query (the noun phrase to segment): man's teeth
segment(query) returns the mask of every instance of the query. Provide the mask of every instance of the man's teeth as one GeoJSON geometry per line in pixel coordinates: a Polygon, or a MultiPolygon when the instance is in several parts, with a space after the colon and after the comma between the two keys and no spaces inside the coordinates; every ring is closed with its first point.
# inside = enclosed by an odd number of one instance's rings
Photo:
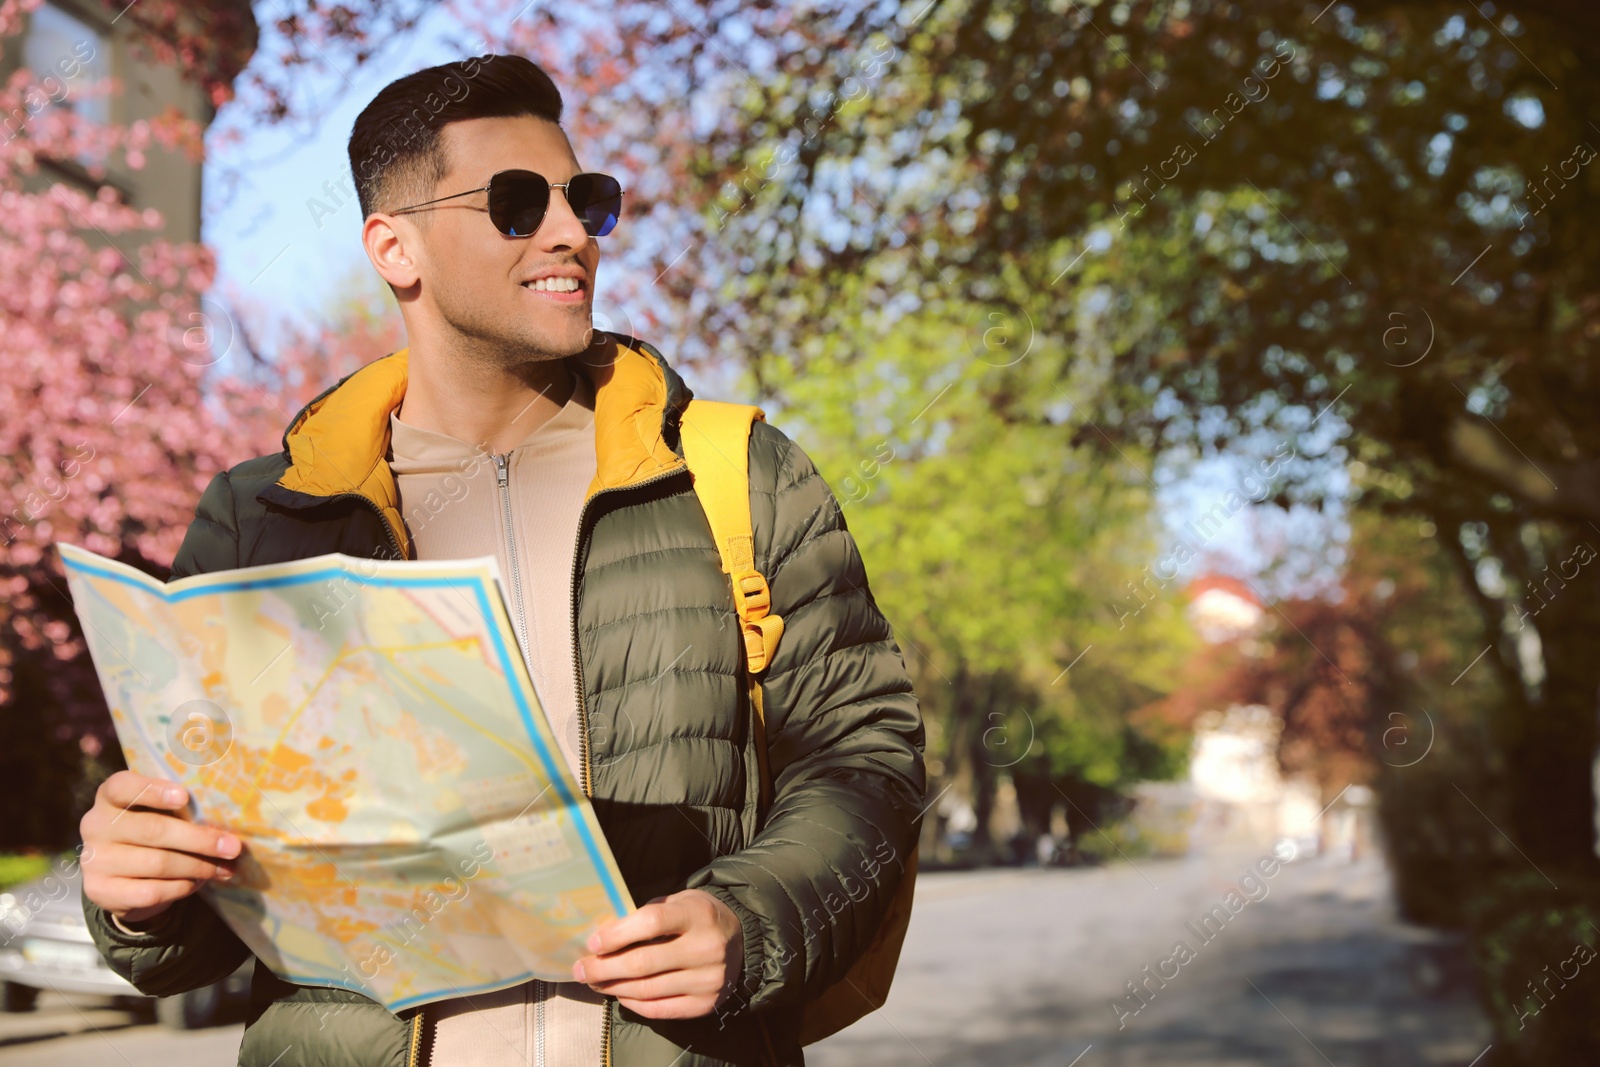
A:
{"type": "Polygon", "coordinates": [[[524,283],[525,287],[538,291],[571,292],[576,291],[582,287],[578,279],[567,277],[541,279],[528,283],[524,283]]]}

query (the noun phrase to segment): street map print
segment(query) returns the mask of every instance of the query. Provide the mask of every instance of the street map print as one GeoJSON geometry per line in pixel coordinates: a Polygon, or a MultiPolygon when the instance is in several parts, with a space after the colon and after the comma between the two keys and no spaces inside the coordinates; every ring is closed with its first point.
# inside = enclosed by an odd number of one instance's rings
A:
{"type": "Polygon", "coordinates": [[[73,599],[129,768],[143,775],[181,782],[190,792],[189,818],[232,831],[245,843],[234,884],[208,883],[200,893],[261,960],[288,982],[351,989],[396,1010],[541,979],[567,982],[591,931],[635,908],[596,818],[559,748],[538,700],[507,615],[493,558],[433,562],[365,560],[339,555],[190,577],[168,584],[74,546],[59,545],[73,599]]]}

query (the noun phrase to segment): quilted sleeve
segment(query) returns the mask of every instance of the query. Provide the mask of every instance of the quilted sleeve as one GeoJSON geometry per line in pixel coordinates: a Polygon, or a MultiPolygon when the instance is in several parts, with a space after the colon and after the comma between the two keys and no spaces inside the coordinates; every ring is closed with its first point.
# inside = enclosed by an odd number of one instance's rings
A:
{"type": "Polygon", "coordinates": [[[250,950],[202,898],[193,895],[174,904],[148,932],[129,933],[114,923],[109,913],[84,896],[83,906],[90,935],[109,968],[147,995],[167,996],[201,988],[225,978],[250,956],[250,950]]]}
{"type": "Polygon", "coordinates": [[[801,447],[764,422],[755,423],[751,443],[752,512],[758,555],[772,591],[772,610],[785,619],[785,631],[773,662],[761,677],[774,793],[768,819],[747,849],[714,860],[688,881],[725,901],[743,923],[745,959],[739,986],[725,1003],[734,1010],[805,1002],[839,980],[867,948],[898,886],[918,833],[926,788],[923,720],[899,647],[868,588],[864,565],[834,495],[801,447]]]}

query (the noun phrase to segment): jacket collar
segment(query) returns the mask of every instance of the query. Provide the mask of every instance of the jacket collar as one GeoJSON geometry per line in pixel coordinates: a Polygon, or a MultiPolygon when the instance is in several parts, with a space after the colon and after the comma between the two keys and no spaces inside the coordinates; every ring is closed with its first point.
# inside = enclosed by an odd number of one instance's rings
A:
{"type": "MultiPolygon", "coordinates": [[[[411,551],[401,516],[396,481],[387,462],[390,413],[400,406],[407,384],[408,348],[373,361],[311,401],[295,417],[284,435],[284,449],[290,465],[277,482],[259,494],[262,501],[293,508],[319,507],[331,498],[355,495],[365,498],[381,513],[404,557],[411,551]]],[[[685,466],[678,430],[681,413],[694,394],[653,345],[615,332],[616,357],[599,365],[579,355],[567,358],[570,366],[588,379],[594,391],[596,470],[585,499],[603,490],[625,487],[685,466]]]]}

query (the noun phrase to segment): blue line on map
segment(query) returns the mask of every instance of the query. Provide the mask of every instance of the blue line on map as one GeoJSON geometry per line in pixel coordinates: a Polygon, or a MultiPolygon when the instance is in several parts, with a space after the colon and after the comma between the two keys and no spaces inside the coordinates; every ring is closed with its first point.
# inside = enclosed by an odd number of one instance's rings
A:
{"type": "MultiPolygon", "coordinates": [[[[472,586],[485,619],[493,618],[485,584],[481,578],[368,577],[351,575],[347,569],[332,568],[275,578],[214,583],[172,592],[140,582],[111,570],[62,558],[64,564],[76,570],[127,585],[172,604],[196,596],[232,590],[255,590],[314,582],[329,577],[346,576],[368,585],[403,588],[472,586]]],[[[564,806],[571,807],[575,802],[534,724],[526,697],[520,686],[510,685],[511,693],[534,748],[564,806]]],[[[575,816],[572,821],[617,915],[626,915],[627,909],[585,820],[575,816]]],[[[499,627],[491,625],[489,629],[503,673],[508,682],[515,676],[499,627]]]]}
{"type": "MultiPolygon", "coordinates": [[[[550,753],[537,733],[524,692],[519,686],[510,686],[512,694],[527,730],[551,783],[555,785],[564,806],[571,806],[575,801],[566,789],[565,780],[557,770],[550,753]]],[[[573,823],[576,827],[594,868],[599,874],[615,911],[620,916],[628,912],[604,863],[588,826],[582,818],[573,818],[573,823]]],[[[489,632],[493,640],[503,673],[509,679],[514,676],[510,663],[509,654],[502,639],[499,627],[491,627],[489,632]]],[[[474,591],[486,618],[492,618],[484,581],[479,580],[474,583],[474,591]]]]}
{"type": "MultiPolygon", "coordinates": [[[[469,986],[452,986],[451,996],[464,995],[486,990],[507,988],[537,977],[530,970],[515,978],[469,986]]],[[[419,994],[400,999],[387,1006],[392,1011],[400,1010],[420,1001],[443,999],[438,992],[427,994],[419,994]]]]}

